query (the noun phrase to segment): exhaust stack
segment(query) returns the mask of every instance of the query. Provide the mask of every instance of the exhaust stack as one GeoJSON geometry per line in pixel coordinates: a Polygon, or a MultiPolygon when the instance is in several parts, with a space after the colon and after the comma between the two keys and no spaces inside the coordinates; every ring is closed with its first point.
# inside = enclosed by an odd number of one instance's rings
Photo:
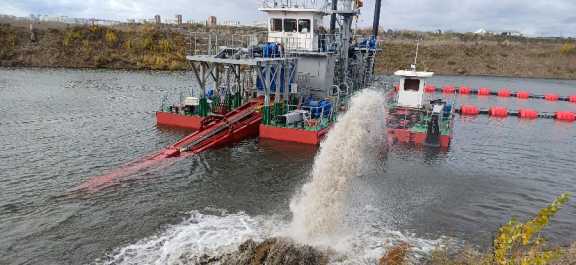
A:
{"type": "Polygon", "coordinates": [[[379,29],[380,16],[381,6],[381,0],[376,0],[375,5],[374,15],[373,28],[372,34],[375,39],[378,35],[379,29]]]}

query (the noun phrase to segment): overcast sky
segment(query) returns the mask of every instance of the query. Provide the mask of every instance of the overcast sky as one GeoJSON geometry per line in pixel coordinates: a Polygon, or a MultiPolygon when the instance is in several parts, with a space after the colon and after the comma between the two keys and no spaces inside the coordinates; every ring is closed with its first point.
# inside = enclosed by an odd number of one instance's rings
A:
{"type": "MultiPolygon", "coordinates": [[[[387,29],[434,30],[438,29],[464,32],[475,31],[481,28],[491,31],[518,31],[531,35],[559,36],[576,37],[576,0],[383,0],[381,27],[387,29]]],[[[221,20],[231,20],[251,23],[266,19],[256,10],[261,0],[84,0],[0,0],[0,13],[26,17],[31,14],[44,14],[53,16],[90,17],[117,20],[150,18],[157,14],[166,17],[173,18],[175,14],[183,14],[186,19],[205,20],[207,16],[215,15],[221,20]]],[[[365,0],[365,7],[358,26],[367,26],[371,24],[374,0],[365,0]]]]}

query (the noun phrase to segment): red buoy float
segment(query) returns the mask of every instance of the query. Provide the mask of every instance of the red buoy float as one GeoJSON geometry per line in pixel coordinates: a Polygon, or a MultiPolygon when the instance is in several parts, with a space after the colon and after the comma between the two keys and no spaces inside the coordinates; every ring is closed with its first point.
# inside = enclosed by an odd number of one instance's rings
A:
{"type": "Polygon", "coordinates": [[[449,85],[442,87],[442,93],[447,94],[451,94],[455,93],[455,90],[454,86],[449,85]]]}
{"type": "Polygon", "coordinates": [[[574,96],[570,96],[569,98],[569,102],[574,103],[576,103],[576,95],[574,96]]]}
{"type": "Polygon", "coordinates": [[[528,99],[530,97],[530,93],[526,91],[518,91],[516,95],[517,98],[522,99],[528,99]]]}
{"type": "Polygon", "coordinates": [[[478,91],[478,95],[481,96],[489,96],[491,93],[490,89],[486,88],[479,88],[478,91]]]}
{"type": "Polygon", "coordinates": [[[476,106],[472,105],[465,105],[461,106],[461,113],[462,115],[471,116],[475,116],[479,114],[479,110],[476,106]]]}
{"type": "Polygon", "coordinates": [[[510,97],[511,93],[507,88],[503,88],[498,91],[498,96],[501,97],[510,97]]]}
{"type": "Polygon", "coordinates": [[[551,101],[557,101],[559,98],[560,97],[556,94],[545,94],[544,97],[546,100],[551,101]]]}
{"type": "Polygon", "coordinates": [[[459,92],[460,94],[467,95],[471,93],[471,88],[465,86],[461,86],[463,87],[460,87],[459,92]]]}
{"type": "Polygon", "coordinates": [[[504,107],[493,107],[489,109],[490,116],[496,117],[500,117],[503,118],[508,116],[508,110],[504,107]]]}
{"type": "Polygon", "coordinates": [[[433,93],[437,90],[436,89],[434,85],[429,85],[431,84],[425,86],[425,92],[428,93],[433,93]]]}
{"type": "Polygon", "coordinates": [[[556,119],[562,121],[567,121],[572,122],[576,121],[576,114],[571,112],[556,112],[556,119]]]}
{"type": "Polygon", "coordinates": [[[520,109],[519,112],[519,118],[524,119],[537,119],[538,117],[538,112],[532,109],[520,109]]]}

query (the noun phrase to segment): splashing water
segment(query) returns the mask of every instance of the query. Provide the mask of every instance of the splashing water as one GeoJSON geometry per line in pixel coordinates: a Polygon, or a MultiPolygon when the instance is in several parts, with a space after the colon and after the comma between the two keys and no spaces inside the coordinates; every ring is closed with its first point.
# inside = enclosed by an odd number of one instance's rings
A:
{"type": "Polygon", "coordinates": [[[376,162],[385,145],[385,96],[380,92],[367,88],[352,98],[350,108],[339,120],[328,134],[326,139],[322,144],[312,170],[312,178],[292,200],[290,206],[293,216],[290,230],[296,239],[311,244],[318,244],[324,241],[334,243],[333,238],[342,238],[344,213],[345,204],[350,182],[354,178],[368,173],[376,162]]]}
{"type": "Polygon", "coordinates": [[[361,199],[363,207],[358,207],[350,213],[346,207],[350,190],[356,187],[354,181],[358,177],[372,173],[385,147],[386,132],[385,127],[385,97],[381,92],[367,89],[352,98],[350,109],[341,117],[322,144],[312,170],[311,179],[291,201],[290,206],[293,218],[290,223],[278,216],[260,216],[252,217],[243,213],[231,214],[223,212],[212,215],[192,212],[190,218],[180,224],[169,227],[161,234],[118,249],[106,257],[104,261],[97,260],[95,264],[197,264],[202,255],[217,256],[234,251],[243,241],[250,239],[261,241],[269,237],[280,236],[288,236],[304,243],[320,247],[327,247],[337,252],[331,251],[329,264],[374,264],[390,248],[402,242],[407,243],[412,247],[414,259],[425,255],[445,241],[422,239],[396,231],[387,227],[378,209],[366,204],[365,200],[361,199]],[[346,229],[346,214],[353,215],[355,230],[346,229]]]}
{"type": "Polygon", "coordinates": [[[159,235],[141,240],[137,243],[126,246],[117,250],[102,261],[95,261],[96,265],[141,264],[196,264],[198,258],[203,255],[216,256],[223,253],[230,252],[247,239],[261,240],[268,235],[272,226],[266,220],[251,217],[243,213],[229,214],[222,211],[213,215],[193,211],[188,219],[177,225],[171,226],[159,235]]]}

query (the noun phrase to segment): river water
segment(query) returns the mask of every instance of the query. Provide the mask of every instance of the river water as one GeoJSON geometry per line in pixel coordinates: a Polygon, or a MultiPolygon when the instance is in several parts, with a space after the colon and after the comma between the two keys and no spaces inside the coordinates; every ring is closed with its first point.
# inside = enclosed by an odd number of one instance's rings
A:
{"type": "MultiPolygon", "coordinates": [[[[193,79],[190,73],[174,73],[41,69],[0,69],[0,264],[152,264],[175,263],[182,254],[217,253],[248,238],[260,239],[278,234],[291,218],[290,200],[309,178],[317,148],[306,146],[253,139],[186,159],[167,167],[140,172],[116,185],[97,192],[75,192],[74,188],[84,181],[170,144],[185,135],[186,131],[156,128],[154,115],[164,94],[178,95],[179,91],[190,90],[193,79]]],[[[361,234],[355,248],[359,248],[360,261],[371,262],[395,241],[408,241],[424,252],[445,241],[488,246],[497,227],[512,217],[527,218],[563,192],[576,192],[576,124],[551,120],[521,121],[517,119],[463,118],[457,117],[452,147],[446,153],[403,146],[393,146],[382,156],[377,173],[354,180],[349,214],[361,234]]],[[[563,95],[576,95],[576,81],[504,78],[439,76],[433,79],[433,83],[523,89],[537,93],[553,92],[563,95]]],[[[466,96],[459,98],[459,104],[474,104],[481,107],[503,105],[512,108],[529,107],[542,111],[576,111],[576,104],[507,98],[466,96]]],[[[576,200],[560,211],[544,234],[554,243],[565,244],[576,240],[576,200]]]]}

